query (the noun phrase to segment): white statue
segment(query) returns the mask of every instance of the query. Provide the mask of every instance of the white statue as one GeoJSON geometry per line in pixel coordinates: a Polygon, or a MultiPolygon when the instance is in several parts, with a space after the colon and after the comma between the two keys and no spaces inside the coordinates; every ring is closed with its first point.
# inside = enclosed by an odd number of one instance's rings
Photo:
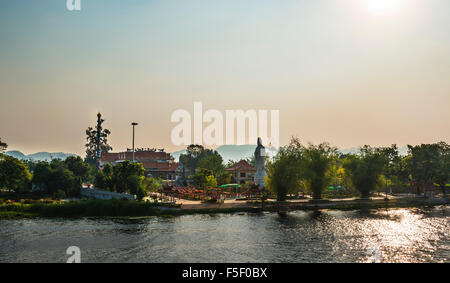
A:
{"type": "Polygon", "coordinates": [[[264,188],[265,186],[264,180],[265,174],[265,148],[262,144],[262,142],[261,138],[258,138],[257,143],[257,147],[255,150],[255,166],[256,172],[254,180],[255,182],[259,187],[260,188],[264,188]]]}

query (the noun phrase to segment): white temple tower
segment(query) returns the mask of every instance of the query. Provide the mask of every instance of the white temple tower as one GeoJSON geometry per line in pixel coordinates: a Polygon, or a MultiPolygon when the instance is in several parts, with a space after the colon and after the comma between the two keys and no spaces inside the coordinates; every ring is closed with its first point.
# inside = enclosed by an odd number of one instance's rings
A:
{"type": "Polygon", "coordinates": [[[260,188],[264,188],[265,186],[264,180],[265,174],[265,157],[266,153],[265,152],[265,148],[262,144],[262,142],[261,138],[258,138],[257,143],[257,147],[255,150],[255,166],[256,172],[254,180],[255,182],[259,187],[260,188]]]}

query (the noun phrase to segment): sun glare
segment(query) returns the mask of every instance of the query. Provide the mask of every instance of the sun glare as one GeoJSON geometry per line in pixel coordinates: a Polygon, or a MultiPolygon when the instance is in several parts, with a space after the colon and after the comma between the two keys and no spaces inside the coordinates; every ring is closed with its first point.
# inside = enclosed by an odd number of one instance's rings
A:
{"type": "Polygon", "coordinates": [[[390,15],[400,10],[404,5],[406,1],[407,0],[364,0],[365,7],[370,14],[377,15],[390,15]]]}

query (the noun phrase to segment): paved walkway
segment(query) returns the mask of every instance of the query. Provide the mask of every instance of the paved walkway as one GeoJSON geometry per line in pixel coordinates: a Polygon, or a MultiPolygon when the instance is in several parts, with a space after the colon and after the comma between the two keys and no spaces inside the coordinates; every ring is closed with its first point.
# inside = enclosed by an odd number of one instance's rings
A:
{"type": "MultiPolygon", "coordinates": [[[[245,200],[241,200],[231,199],[225,200],[224,203],[217,204],[211,203],[203,203],[198,200],[190,200],[175,198],[176,203],[181,205],[181,209],[191,210],[192,209],[203,209],[226,208],[245,208],[257,206],[257,205],[249,203],[245,200]]],[[[352,201],[358,198],[351,198],[331,199],[327,199],[332,202],[343,202],[352,201]]],[[[292,203],[306,203],[310,201],[310,198],[303,199],[287,200],[287,202],[292,203]]],[[[388,199],[398,199],[405,198],[405,196],[394,196],[388,195],[388,199]]],[[[376,197],[372,197],[371,200],[381,200],[385,198],[384,196],[380,196],[376,197]]],[[[275,202],[275,199],[270,199],[265,202],[275,202]]],[[[145,200],[146,199],[150,199],[148,196],[145,200]]]]}

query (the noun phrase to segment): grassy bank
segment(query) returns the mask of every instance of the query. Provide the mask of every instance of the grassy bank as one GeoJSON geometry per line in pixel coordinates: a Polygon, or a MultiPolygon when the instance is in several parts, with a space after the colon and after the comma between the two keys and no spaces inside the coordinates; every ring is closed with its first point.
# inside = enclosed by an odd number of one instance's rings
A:
{"type": "Polygon", "coordinates": [[[135,217],[158,216],[177,216],[191,214],[208,214],[223,213],[252,212],[256,210],[251,207],[213,208],[201,209],[188,209],[182,210],[177,207],[160,206],[160,205],[147,202],[138,202],[122,200],[89,200],[82,201],[46,204],[27,204],[19,203],[0,205],[0,219],[15,219],[39,217],[50,218],[72,218],[95,217],[135,217]]]}
{"type": "Polygon", "coordinates": [[[165,214],[171,210],[162,210],[160,206],[156,204],[147,202],[139,202],[123,200],[81,200],[83,201],[43,203],[34,203],[30,204],[24,203],[20,203],[4,204],[0,205],[0,219],[13,219],[22,217],[57,217],[70,218],[93,217],[127,217],[149,216],[165,214]]]}
{"type": "Polygon", "coordinates": [[[0,220],[15,220],[20,219],[33,218],[38,216],[30,213],[15,211],[0,211],[0,220]]]}
{"type": "MultiPolygon", "coordinates": [[[[0,205],[0,219],[18,219],[38,217],[57,218],[110,217],[134,217],[157,216],[176,216],[188,214],[211,214],[222,213],[255,212],[260,211],[259,204],[238,207],[197,209],[176,209],[176,206],[167,206],[163,207],[159,204],[122,200],[81,200],[83,201],[65,202],[41,203],[20,203],[4,204],[0,205]]],[[[433,204],[424,199],[397,199],[388,201],[380,200],[330,202],[320,203],[303,203],[299,204],[289,203],[266,203],[264,210],[276,212],[282,210],[294,211],[295,210],[313,210],[322,209],[345,210],[368,209],[391,208],[422,207],[427,206],[440,205],[442,204],[433,204]]]]}

